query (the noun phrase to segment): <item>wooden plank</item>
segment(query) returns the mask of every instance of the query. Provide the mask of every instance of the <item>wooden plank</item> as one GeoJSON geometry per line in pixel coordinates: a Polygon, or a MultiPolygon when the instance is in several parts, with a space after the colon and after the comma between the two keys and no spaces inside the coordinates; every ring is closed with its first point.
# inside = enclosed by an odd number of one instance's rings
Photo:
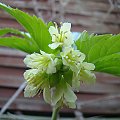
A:
{"type": "MultiPolygon", "coordinates": [[[[101,10],[104,11],[108,11],[109,7],[110,9],[110,4],[106,3],[108,4],[100,2],[99,1],[99,5],[97,2],[89,1],[86,2],[85,0],[72,0],[68,3],[70,4],[66,6],[66,10],[64,11],[72,13],[74,12],[75,13],[80,13],[78,12],[82,10],[82,11],[86,10],[90,11],[99,10],[97,11],[101,10]]],[[[6,1],[2,0],[4,1],[2,2],[8,5],[12,6],[16,8],[31,8],[31,10],[34,6],[32,1],[26,2],[28,1],[13,1],[15,0],[6,1]]],[[[51,10],[51,6],[49,5],[47,1],[39,1],[37,5],[38,5],[38,8],[40,4],[40,9],[47,10],[51,10]]],[[[61,6],[60,5],[57,1],[56,3],[56,10],[59,11],[61,6]]],[[[117,9],[113,10],[113,11],[117,11],[115,10],[117,9]]]]}
{"type": "MultiPolygon", "coordinates": [[[[93,15],[91,16],[87,15],[86,18],[84,15],[83,17],[81,13],[80,13],[81,15],[75,14],[77,15],[72,15],[71,13],[69,14],[66,13],[65,16],[65,21],[68,21],[73,23],[73,31],[84,31],[82,30],[86,29],[91,32],[102,33],[119,33],[120,28],[119,27],[117,24],[119,24],[120,21],[116,19],[118,18],[117,17],[116,15],[112,15],[110,14],[106,20],[105,18],[105,23],[103,23],[102,24],[102,20],[101,18],[105,16],[105,13],[104,12],[102,13],[98,11],[97,13],[97,10],[94,14],[94,12],[90,13],[93,15]],[[108,23],[110,24],[105,24],[108,23]]],[[[9,20],[9,22],[8,24],[8,20],[4,19],[1,19],[0,25],[2,28],[7,27],[11,27],[18,28],[22,30],[24,29],[17,23],[17,22],[9,20]]],[[[45,16],[47,15],[45,13],[43,17],[46,18],[47,21],[49,18],[45,16]]],[[[59,19],[56,20],[59,21],[59,19]]],[[[0,15],[3,16],[5,15],[0,15]]]]}
{"type": "MultiPolygon", "coordinates": [[[[84,0],[78,1],[79,0],[75,1],[71,1],[67,7],[66,5],[65,14],[65,20],[73,23],[73,31],[84,31],[82,30],[86,29],[91,32],[102,33],[119,33],[120,28],[119,27],[117,24],[120,22],[118,16],[117,18],[117,14],[118,13],[114,14],[113,13],[108,16],[106,20],[105,18],[105,23],[102,23],[102,20],[106,13],[102,11],[105,9],[109,10],[107,9],[111,6],[107,3],[98,2],[100,3],[98,3],[94,1],[88,1],[88,0],[85,2],[84,0]],[[92,10],[90,9],[96,9],[94,10],[90,11],[92,10]],[[96,10],[99,9],[100,7],[100,10],[96,10]],[[85,9],[85,10],[83,9],[84,7],[85,9]],[[108,23],[110,24],[105,24],[108,23]],[[85,17],[86,16],[88,17],[85,17]],[[112,25],[113,24],[115,25],[112,25]]],[[[15,7],[21,8],[25,8],[28,7],[28,9],[33,9],[33,6],[32,1],[27,2],[23,1],[16,1],[13,0],[9,1],[3,1],[7,4],[9,3],[11,5],[15,7]]],[[[47,16],[47,12],[51,10],[51,6],[46,3],[48,2],[44,1],[40,1],[38,4],[42,5],[40,9],[45,13],[43,14],[47,21],[49,18],[47,16]]],[[[14,24],[12,21],[9,21],[9,23],[5,22],[4,18],[3,20],[1,19],[3,22],[4,23],[0,22],[0,26],[3,28],[4,27],[12,27],[16,28],[23,29],[22,27],[15,22],[14,24]]],[[[56,11],[58,12],[60,8],[59,4],[57,2],[56,4],[56,11]]],[[[3,16],[5,15],[0,15],[3,16]]],[[[58,19],[57,21],[59,21],[58,19]]]]}
{"type": "Polygon", "coordinates": [[[21,51],[9,48],[5,47],[1,47],[0,45],[0,56],[5,57],[3,56],[13,57],[20,58],[24,58],[26,55],[27,54],[21,51]]]}
{"type": "MultiPolygon", "coordinates": [[[[103,12],[103,8],[101,8],[102,11],[100,12],[101,11],[96,11],[96,10],[91,12],[90,10],[81,10],[80,8],[82,7],[80,6],[85,7],[86,3],[87,5],[87,9],[89,5],[89,8],[91,9],[95,8],[95,6],[93,7],[90,6],[96,4],[99,6],[103,6],[102,7],[104,6],[104,8],[107,8],[106,5],[109,7],[111,6],[109,4],[99,3],[99,4],[95,2],[90,1],[90,2],[88,1],[84,3],[84,1],[80,1],[82,2],[82,4],[78,2],[78,4],[74,3],[76,2],[74,1],[75,2],[67,6],[65,10],[67,10],[69,11],[65,11],[65,13],[75,14],[80,15],[78,14],[83,15],[91,16],[91,15],[95,17],[100,16],[100,19],[97,20],[100,20],[102,16],[103,17],[104,17],[106,13],[104,12],[103,12]],[[72,12],[76,12],[74,11],[78,10],[78,12],[74,13],[72,12]],[[73,5],[77,5],[77,7],[75,6],[73,5]],[[72,10],[68,10],[70,9],[72,9],[72,10]]],[[[8,3],[14,6],[19,8],[20,7],[20,9],[22,5],[22,8],[26,8],[27,7],[32,9],[33,7],[33,5],[31,1],[29,2],[20,1],[16,1],[16,4],[15,2],[14,0],[9,3],[8,1],[8,3]],[[19,6],[17,6],[18,4],[19,6]]],[[[50,11],[49,10],[51,9],[49,5],[47,4],[45,3],[47,2],[40,2],[39,4],[38,2],[38,6],[40,4],[42,8],[39,9],[50,11]]],[[[112,16],[113,14],[111,15],[111,13],[108,17],[108,20],[107,18],[108,22],[109,20],[113,20],[111,19],[109,19],[109,16],[114,17],[112,18],[117,18],[117,17],[114,13],[114,16],[112,16]]],[[[57,12],[59,11],[60,5],[58,8],[56,5],[57,12]]],[[[120,21],[115,19],[114,22],[115,23],[120,21]]]]}
{"type": "Polygon", "coordinates": [[[17,29],[22,30],[24,30],[22,26],[14,20],[2,19],[0,17],[0,28],[8,28],[8,27],[17,29]]]}
{"type": "MultiPolygon", "coordinates": [[[[104,17],[105,15],[106,14],[102,14],[97,12],[94,16],[94,14],[91,16],[85,16],[74,14],[65,14],[65,21],[71,22],[73,25],[81,25],[91,27],[91,26],[95,26],[95,28],[101,26],[104,28],[104,26],[110,27],[108,26],[111,25],[116,26],[118,27],[117,23],[118,25],[120,22],[120,21],[116,21],[117,18],[116,15],[110,16],[109,15],[107,19],[105,19],[105,23],[102,23],[102,21],[101,17],[104,17]],[[95,16],[96,15],[98,16],[95,16]],[[107,24],[108,23],[110,24],[107,24]]],[[[2,19],[3,18],[3,22],[5,18],[5,21],[7,19],[6,18],[10,18],[7,14],[3,12],[3,14],[1,11],[1,14],[3,17],[1,17],[1,21],[2,19]]],[[[55,20],[59,21],[58,17],[59,18],[58,16],[56,20],[55,18],[55,20]]],[[[46,15],[43,15],[43,17],[44,19],[46,15]]],[[[9,19],[10,22],[12,20],[10,19],[9,19]]],[[[47,19],[49,18],[45,19],[45,22],[47,19]]],[[[8,19],[7,20],[8,21],[8,19]]]]}
{"type": "MultiPolygon", "coordinates": [[[[96,94],[92,93],[90,94],[88,93],[84,94],[81,92],[76,93],[77,97],[78,95],[78,100],[84,102],[85,101],[97,99],[105,97],[107,94],[96,94]]],[[[16,92],[17,88],[12,88],[4,87],[0,87],[0,92],[1,90],[0,95],[2,98],[7,98],[8,99],[9,98],[16,92]],[[5,93],[7,94],[4,94],[5,93]]],[[[40,94],[35,96],[36,97],[30,98],[25,98],[23,92],[19,94],[21,95],[18,96],[18,98],[23,99],[31,99],[29,100],[34,99],[32,100],[36,99],[35,100],[37,99],[38,101],[40,97],[42,101],[43,100],[44,101],[42,96],[44,95],[40,94]]]]}
{"type": "Polygon", "coordinates": [[[105,100],[97,102],[95,102],[92,104],[85,105],[82,110],[88,112],[89,111],[90,113],[89,109],[90,111],[90,108],[96,112],[94,113],[99,113],[100,114],[104,111],[104,114],[110,114],[112,110],[114,114],[119,113],[120,113],[120,108],[119,110],[120,104],[120,99],[112,99],[110,100],[105,100]],[[103,110],[105,109],[105,111],[103,110]]]}
{"type": "Polygon", "coordinates": [[[5,56],[7,57],[3,56],[5,57],[1,56],[3,57],[0,56],[0,66],[2,66],[7,67],[5,66],[10,67],[14,67],[25,68],[25,66],[23,62],[23,59],[25,58],[19,58],[11,57],[5,56]]]}
{"type": "MultiPolygon", "coordinates": [[[[104,101],[92,104],[87,104],[83,106],[82,105],[81,112],[89,114],[94,114],[92,113],[96,114],[94,113],[99,114],[120,114],[120,108],[119,110],[120,104],[120,100],[115,99],[113,102],[113,100],[109,101],[104,101]]],[[[51,112],[51,107],[42,100],[42,98],[36,99],[31,99],[33,98],[29,99],[17,98],[14,102],[9,108],[9,110],[12,109],[12,110],[27,111],[33,111],[34,109],[34,112],[38,112],[36,111],[42,112],[40,111],[45,112],[51,112]]],[[[0,98],[0,107],[4,105],[3,104],[9,99],[4,98],[0,98]]],[[[73,109],[69,109],[65,107],[66,108],[62,109],[62,112],[68,112],[66,113],[73,112],[75,111],[73,109]]]]}
{"type": "MultiPolygon", "coordinates": [[[[99,22],[97,21],[102,22],[102,19],[100,19],[106,16],[106,13],[101,11],[96,11],[92,12],[88,11],[80,11],[80,12],[79,14],[75,13],[77,14],[73,13],[65,13],[64,17],[65,15],[65,19],[66,18],[70,19],[71,22],[74,21],[76,21],[76,23],[77,24],[78,22],[79,24],[78,19],[79,21],[81,17],[82,19],[85,18],[85,19],[84,20],[88,22],[90,21],[91,23],[91,19],[93,21],[94,19],[94,22],[99,22]],[[89,19],[86,19],[85,17],[89,17],[89,19]]],[[[109,23],[114,23],[119,24],[120,22],[119,20],[115,20],[118,18],[116,14],[115,13],[111,13],[108,17],[107,15],[107,18],[103,21],[109,23]]],[[[11,18],[11,19],[13,18],[9,16],[11,15],[8,15],[5,11],[1,10],[0,11],[0,17],[3,18],[11,18]]],[[[22,10],[26,12],[27,12],[32,15],[36,13],[31,9],[20,9],[22,10]]],[[[47,21],[49,19],[45,17],[48,15],[46,14],[50,11],[46,10],[48,11],[41,11],[44,12],[43,17],[44,18],[46,18],[43,20],[47,21]]],[[[50,15],[49,18],[50,20],[50,15]]],[[[75,22],[74,22],[72,23],[75,23],[75,22]]]]}
{"type": "MultiPolygon", "coordinates": [[[[96,24],[92,26],[82,26],[82,23],[81,25],[77,24],[79,25],[74,25],[73,23],[72,30],[72,31],[81,32],[84,30],[90,31],[88,32],[91,33],[119,33],[119,29],[120,29],[118,25],[110,25],[112,24],[105,25],[101,23],[102,24],[96,24]]],[[[2,22],[0,19],[0,27],[2,28],[9,27],[18,29],[23,30],[22,26],[21,26],[15,21],[9,20],[11,21],[5,20],[3,18],[2,22]]],[[[83,23],[85,24],[84,21],[83,23]]]]}

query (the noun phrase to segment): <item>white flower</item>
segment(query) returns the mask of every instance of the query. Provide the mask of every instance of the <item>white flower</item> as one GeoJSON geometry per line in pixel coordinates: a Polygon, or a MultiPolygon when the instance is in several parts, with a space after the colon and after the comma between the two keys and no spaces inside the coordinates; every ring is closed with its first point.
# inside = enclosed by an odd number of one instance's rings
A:
{"type": "Polygon", "coordinates": [[[50,44],[49,43],[49,47],[52,49],[55,49],[60,46],[66,47],[70,46],[74,43],[72,34],[70,30],[71,28],[71,23],[63,23],[59,31],[56,24],[55,28],[54,26],[50,26],[49,31],[52,37],[52,42],[54,43],[50,44]]]}
{"type": "Polygon", "coordinates": [[[34,53],[30,55],[27,55],[25,59],[24,58],[24,62],[27,66],[28,67],[35,69],[39,69],[39,71],[42,71],[48,73],[46,74],[51,74],[56,72],[56,66],[55,68],[56,64],[56,60],[54,55],[52,54],[48,54],[42,51],[41,52],[40,50],[41,54],[37,53],[34,53]]]}
{"type": "Polygon", "coordinates": [[[79,71],[81,67],[81,63],[84,61],[85,57],[85,54],[81,53],[79,50],[75,50],[72,48],[68,47],[66,48],[65,48],[63,52],[61,54],[63,62],[64,65],[69,66],[72,71],[74,72],[78,72],[78,69],[79,71]]]}

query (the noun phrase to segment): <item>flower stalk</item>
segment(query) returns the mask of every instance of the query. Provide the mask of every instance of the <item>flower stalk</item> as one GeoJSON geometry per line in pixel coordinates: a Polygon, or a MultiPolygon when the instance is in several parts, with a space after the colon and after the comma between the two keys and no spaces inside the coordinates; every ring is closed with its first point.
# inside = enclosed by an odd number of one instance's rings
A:
{"type": "Polygon", "coordinates": [[[58,115],[60,108],[61,107],[55,108],[57,107],[53,108],[52,116],[51,120],[57,120],[58,115]]]}

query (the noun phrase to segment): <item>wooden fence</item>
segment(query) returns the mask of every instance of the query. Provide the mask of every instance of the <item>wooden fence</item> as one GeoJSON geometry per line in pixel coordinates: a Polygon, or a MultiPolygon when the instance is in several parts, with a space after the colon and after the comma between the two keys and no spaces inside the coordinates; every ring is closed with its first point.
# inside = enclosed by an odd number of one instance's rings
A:
{"type": "MultiPolygon", "coordinates": [[[[64,0],[66,1],[62,0],[0,0],[0,2],[2,2],[15,8],[18,8],[31,14],[35,14],[40,17],[44,19],[47,22],[51,20],[58,22],[63,22],[68,21],[66,22],[71,22],[73,26],[72,29],[74,31],[82,32],[80,31],[86,30],[90,32],[99,33],[119,33],[120,29],[120,1],[118,0],[64,0]]],[[[18,23],[5,12],[0,9],[0,28],[3,27],[12,27],[20,29],[23,29],[18,23]]]]}

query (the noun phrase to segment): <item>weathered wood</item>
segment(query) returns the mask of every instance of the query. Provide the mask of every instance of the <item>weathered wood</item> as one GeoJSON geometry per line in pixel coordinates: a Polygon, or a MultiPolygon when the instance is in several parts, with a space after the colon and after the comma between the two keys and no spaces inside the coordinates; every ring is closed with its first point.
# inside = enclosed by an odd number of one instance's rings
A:
{"type": "MultiPolygon", "coordinates": [[[[105,101],[104,100],[100,102],[101,101],[89,104],[85,104],[85,105],[81,107],[81,112],[86,113],[93,114],[91,113],[102,114],[120,114],[120,108],[119,110],[120,104],[120,99],[115,99],[113,100],[114,99],[105,101]]],[[[43,98],[42,97],[41,95],[40,98],[36,99],[28,98],[29,99],[25,98],[17,98],[13,104],[8,108],[13,110],[28,111],[33,111],[33,108],[37,113],[37,111],[42,112],[40,111],[49,112],[52,110],[50,106],[44,102],[43,98]]],[[[7,100],[7,98],[0,98],[0,108],[7,100]]],[[[66,108],[62,109],[62,112],[73,112],[74,110],[66,108]]],[[[81,102],[83,102],[82,100],[81,102]]],[[[78,109],[79,111],[79,108],[78,109]]]]}

